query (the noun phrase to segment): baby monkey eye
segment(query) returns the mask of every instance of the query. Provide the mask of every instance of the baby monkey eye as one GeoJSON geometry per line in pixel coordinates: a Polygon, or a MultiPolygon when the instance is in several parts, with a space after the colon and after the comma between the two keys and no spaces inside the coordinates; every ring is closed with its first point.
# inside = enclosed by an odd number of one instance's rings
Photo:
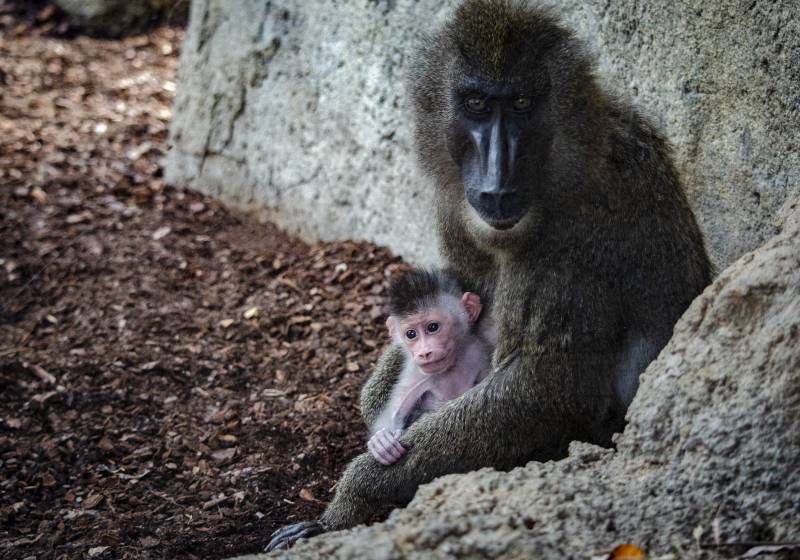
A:
{"type": "Polygon", "coordinates": [[[527,111],[531,109],[532,105],[532,100],[530,97],[522,96],[517,96],[512,103],[513,109],[516,111],[527,111]]]}
{"type": "Polygon", "coordinates": [[[487,104],[485,99],[480,97],[472,96],[466,99],[465,103],[465,107],[469,112],[476,113],[481,113],[485,112],[487,108],[487,104]]]}
{"type": "Polygon", "coordinates": [[[437,322],[432,322],[427,324],[427,332],[430,333],[434,333],[438,331],[440,327],[439,323],[437,322]]]}
{"type": "Polygon", "coordinates": [[[407,339],[412,340],[416,338],[417,334],[416,330],[412,329],[410,329],[406,331],[405,335],[407,339]]]}

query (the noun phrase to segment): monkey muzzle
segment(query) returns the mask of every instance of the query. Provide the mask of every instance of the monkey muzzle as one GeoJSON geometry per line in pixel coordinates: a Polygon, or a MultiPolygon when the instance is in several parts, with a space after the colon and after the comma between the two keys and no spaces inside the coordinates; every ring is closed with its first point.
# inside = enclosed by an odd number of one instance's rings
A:
{"type": "Polygon", "coordinates": [[[513,183],[521,132],[511,122],[505,122],[502,110],[495,110],[489,117],[483,120],[471,122],[468,127],[473,149],[467,152],[462,163],[462,173],[466,199],[484,221],[494,229],[503,230],[510,229],[524,216],[526,208],[523,198],[513,183]]]}
{"type": "Polygon", "coordinates": [[[451,368],[454,362],[454,356],[452,351],[443,357],[432,361],[424,362],[417,362],[418,367],[426,374],[431,375],[435,375],[446,371],[451,368]]]}

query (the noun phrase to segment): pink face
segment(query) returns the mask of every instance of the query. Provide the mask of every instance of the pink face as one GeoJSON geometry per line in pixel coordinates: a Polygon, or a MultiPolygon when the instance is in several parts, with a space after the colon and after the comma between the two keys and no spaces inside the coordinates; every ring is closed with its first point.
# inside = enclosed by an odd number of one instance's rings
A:
{"type": "Polygon", "coordinates": [[[476,294],[468,292],[462,296],[461,304],[466,313],[458,316],[444,305],[439,305],[409,316],[397,319],[390,317],[387,321],[387,326],[394,337],[401,340],[420,369],[426,374],[437,374],[445,372],[454,365],[461,339],[477,319],[481,309],[480,298],[476,294]],[[462,321],[466,324],[458,324],[462,321]]]}
{"type": "Polygon", "coordinates": [[[441,307],[435,307],[424,312],[412,315],[399,321],[398,328],[398,333],[420,369],[425,373],[434,374],[445,371],[453,365],[457,343],[461,335],[452,313],[441,307]]]}

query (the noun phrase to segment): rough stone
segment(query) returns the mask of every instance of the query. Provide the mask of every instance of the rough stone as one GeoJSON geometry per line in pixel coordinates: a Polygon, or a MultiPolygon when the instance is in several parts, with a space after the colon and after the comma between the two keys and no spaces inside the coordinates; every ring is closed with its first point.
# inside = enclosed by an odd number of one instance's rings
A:
{"type": "MultiPolygon", "coordinates": [[[[385,523],[325,535],[301,543],[283,556],[297,558],[511,558],[606,558],[612,547],[628,541],[640,545],[654,558],[715,557],[716,549],[700,548],[715,543],[715,531],[723,543],[796,541],[800,530],[800,199],[783,210],[784,231],[758,250],[743,256],[698,297],[676,326],[674,337],[642,376],[641,387],[629,410],[627,430],[616,438],[616,451],[573,442],[569,457],[558,462],[532,463],[505,473],[487,469],[463,475],[448,475],[420,488],[410,506],[394,512],[385,523]]],[[[748,546],[726,548],[728,553],[744,553],[748,546]]]]}
{"type": "MultiPolygon", "coordinates": [[[[454,0],[367,0],[338,3],[334,11],[326,1],[195,0],[182,58],[166,174],[170,182],[187,183],[237,204],[266,207],[269,218],[309,238],[364,238],[387,245],[413,261],[434,262],[430,184],[415,168],[404,85],[409,54],[422,31],[433,29],[458,2],[454,0]]],[[[655,119],[675,146],[677,160],[715,263],[721,268],[774,235],[776,211],[800,189],[800,160],[795,139],[800,123],[800,5],[794,0],[759,1],[725,0],[686,3],[589,0],[564,0],[554,8],[598,54],[598,74],[611,89],[632,99],[655,119]]]]}
{"type": "Polygon", "coordinates": [[[617,2],[568,0],[559,7],[565,19],[594,49],[599,59],[599,73],[612,90],[623,92],[653,116],[675,146],[676,159],[714,261],[721,268],[768,240],[776,231],[774,216],[783,203],[800,190],[800,153],[795,139],[800,121],[800,4],[793,0],[762,1],[724,0],[693,2],[642,2],[631,0],[617,2]]]}

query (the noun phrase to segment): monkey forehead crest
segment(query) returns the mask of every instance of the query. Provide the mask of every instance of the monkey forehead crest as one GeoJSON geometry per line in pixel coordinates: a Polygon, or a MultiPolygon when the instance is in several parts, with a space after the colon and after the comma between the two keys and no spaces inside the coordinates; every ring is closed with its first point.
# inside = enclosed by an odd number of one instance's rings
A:
{"type": "Polygon", "coordinates": [[[446,28],[445,34],[454,41],[466,63],[479,73],[496,80],[516,75],[525,75],[534,70],[531,66],[547,51],[571,35],[557,24],[557,19],[548,8],[541,6],[533,7],[522,1],[510,0],[467,0],[457,10],[454,18],[446,28]]]}

